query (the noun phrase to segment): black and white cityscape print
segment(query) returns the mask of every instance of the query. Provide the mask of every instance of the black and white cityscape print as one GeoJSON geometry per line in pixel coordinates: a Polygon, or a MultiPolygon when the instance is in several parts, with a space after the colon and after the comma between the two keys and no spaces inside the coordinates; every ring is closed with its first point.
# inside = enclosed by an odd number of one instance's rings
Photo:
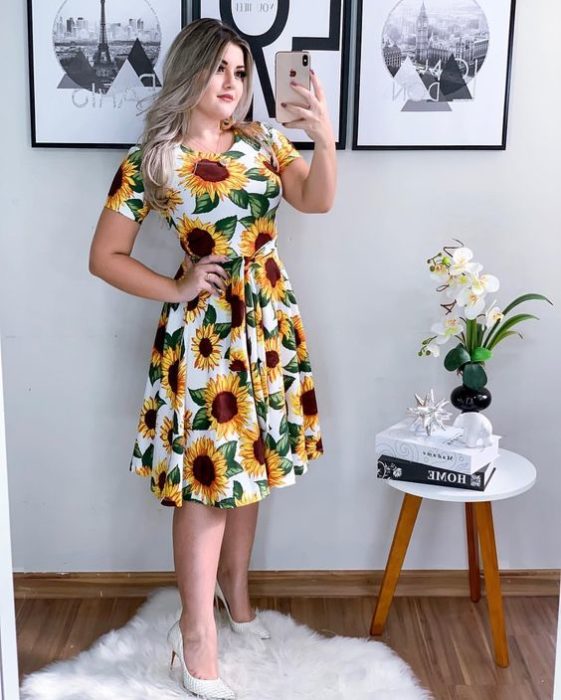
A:
{"type": "Polygon", "coordinates": [[[384,63],[395,83],[394,98],[403,101],[403,111],[449,111],[454,100],[474,100],[476,93],[474,79],[483,66],[489,47],[490,40],[488,23],[484,12],[475,0],[400,0],[391,11],[383,28],[381,50],[384,63]]]}
{"type": "Polygon", "coordinates": [[[138,87],[161,87],[161,82],[154,69],[161,50],[161,32],[158,17],[147,0],[66,0],[59,8],[54,19],[52,34],[54,52],[64,72],[64,76],[58,85],[58,89],[71,89],[82,88],[96,93],[116,95],[138,87]]]}

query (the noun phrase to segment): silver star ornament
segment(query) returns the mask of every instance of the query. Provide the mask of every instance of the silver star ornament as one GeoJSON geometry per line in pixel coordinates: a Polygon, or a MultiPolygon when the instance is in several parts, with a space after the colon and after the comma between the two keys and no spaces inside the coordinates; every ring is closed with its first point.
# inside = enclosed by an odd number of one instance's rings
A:
{"type": "Polygon", "coordinates": [[[429,437],[436,426],[445,430],[444,421],[449,419],[453,413],[443,410],[443,407],[450,402],[444,399],[435,403],[434,392],[432,387],[423,400],[417,393],[415,396],[417,402],[417,406],[407,408],[408,415],[416,417],[411,426],[412,430],[422,426],[429,437]]]}

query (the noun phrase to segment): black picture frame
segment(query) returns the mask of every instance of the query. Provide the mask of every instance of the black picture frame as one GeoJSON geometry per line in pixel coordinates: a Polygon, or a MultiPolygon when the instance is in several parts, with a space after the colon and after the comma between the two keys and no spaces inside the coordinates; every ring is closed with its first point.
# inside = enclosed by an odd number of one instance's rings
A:
{"type": "MultiPolygon", "coordinates": [[[[504,95],[502,101],[502,116],[500,122],[500,139],[495,143],[478,144],[474,143],[467,144],[457,143],[429,144],[407,144],[365,143],[362,139],[359,143],[361,91],[364,87],[361,77],[361,70],[363,47],[363,28],[364,0],[357,0],[357,35],[355,49],[355,84],[353,104],[353,125],[352,150],[505,150],[507,145],[507,134],[510,88],[514,39],[516,0],[505,0],[510,3],[508,15],[506,62],[506,66],[504,78],[504,95]]],[[[431,0],[426,0],[428,6],[431,0]]],[[[398,4],[394,3],[394,7],[398,4]]]]}
{"type": "MultiPolygon", "coordinates": [[[[36,62],[38,58],[34,38],[34,8],[39,4],[39,0],[27,0],[28,62],[30,98],[31,146],[35,148],[85,148],[122,149],[130,147],[135,142],[133,137],[131,140],[101,141],[71,141],[43,139],[38,136],[38,101],[36,88],[38,79],[36,62]]],[[[176,0],[175,11],[179,11],[180,22],[176,34],[184,27],[187,21],[187,0],[176,0]]],[[[53,12],[60,7],[60,3],[53,3],[53,12]]],[[[43,8],[48,0],[42,0],[41,4],[43,8]]],[[[167,46],[160,51],[164,56],[167,46]]],[[[150,6],[152,10],[153,0],[151,0],[150,6]]],[[[170,36],[171,41],[174,36],[170,36]]]]}
{"type": "MultiPolygon", "coordinates": [[[[338,123],[336,149],[346,149],[347,115],[349,72],[351,5],[351,0],[323,0],[329,8],[329,35],[324,37],[300,35],[292,37],[290,41],[283,45],[282,50],[306,50],[312,54],[317,51],[341,51],[339,90],[338,123]]],[[[247,116],[248,120],[256,118],[266,121],[270,120],[274,122],[274,66],[268,67],[263,52],[263,46],[268,46],[279,37],[275,24],[261,37],[247,35],[237,25],[232,15],[232,0],[220,0],[220,19],[234,28],[249,43],[255,62],[256,70],[268,114],[253,116],[253,104],[247,116]],[[263,39],[269,43],[261,44],[257,39],[263,39]]],[[[292,139],[289,129],[286,133],[298,150],[314,149],[314,141],[292,139]]],[[[202,15],[202,0],[193,0],[192,9],[192,20],[200,19],[202,15]]],[[[277,0],[277,17],[280,13],[286,15],[290,10],[290,0],[277,0]]],[[[318,74],[325,89],[325,81],[330,77],[318,74]]],[[[314,8],[317,12],[318,0],[314,0],[314,8]]],[[[280,124],[279,129],[284,130],[280,124]]]]}

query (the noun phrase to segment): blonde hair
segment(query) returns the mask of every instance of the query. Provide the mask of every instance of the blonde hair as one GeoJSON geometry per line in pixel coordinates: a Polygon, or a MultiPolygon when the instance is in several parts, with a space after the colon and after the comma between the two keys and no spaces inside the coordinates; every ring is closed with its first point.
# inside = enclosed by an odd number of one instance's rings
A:
{"type": "Polygon", "coordinates": [[[191,111],[201,98],[212,76],[220,64],[224,50],[229,43],[234,43],[243,50],[246,74],[242,96],[231,118],[222,121],[221,128],[226,130],[235,128],[265,147],[276,161],[274,154],[263,133],[259,122],[244,121],[251,105],[254,63],[249,44],[228,25],[218,19],[202,18],[187,24],[176,36],[169,49],[164,62],[162,88],[146,111],[144,128],[139,144],[142,150],[141,171],[144,183],[144,197],[151,207],[160,211],[165,209],[168,201],[168,189],[174,166],[174,147],[182,142],[189,129],[191,111]]]}

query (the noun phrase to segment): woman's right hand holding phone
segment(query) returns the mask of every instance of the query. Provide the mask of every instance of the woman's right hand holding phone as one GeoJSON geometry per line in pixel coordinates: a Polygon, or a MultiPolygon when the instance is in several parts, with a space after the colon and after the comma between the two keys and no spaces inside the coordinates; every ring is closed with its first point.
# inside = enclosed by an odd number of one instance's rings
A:
{"type": "Polygon", "coordinates": [[[203,257],[194,264],[186,255],[183,263],[184,275],[175,281],[180,303],[190,301],[204,291],[218,296],[225,291],[229,274],[219,263],[227,261],[229,257],[222,255],[209,255],[203,257]]]}

